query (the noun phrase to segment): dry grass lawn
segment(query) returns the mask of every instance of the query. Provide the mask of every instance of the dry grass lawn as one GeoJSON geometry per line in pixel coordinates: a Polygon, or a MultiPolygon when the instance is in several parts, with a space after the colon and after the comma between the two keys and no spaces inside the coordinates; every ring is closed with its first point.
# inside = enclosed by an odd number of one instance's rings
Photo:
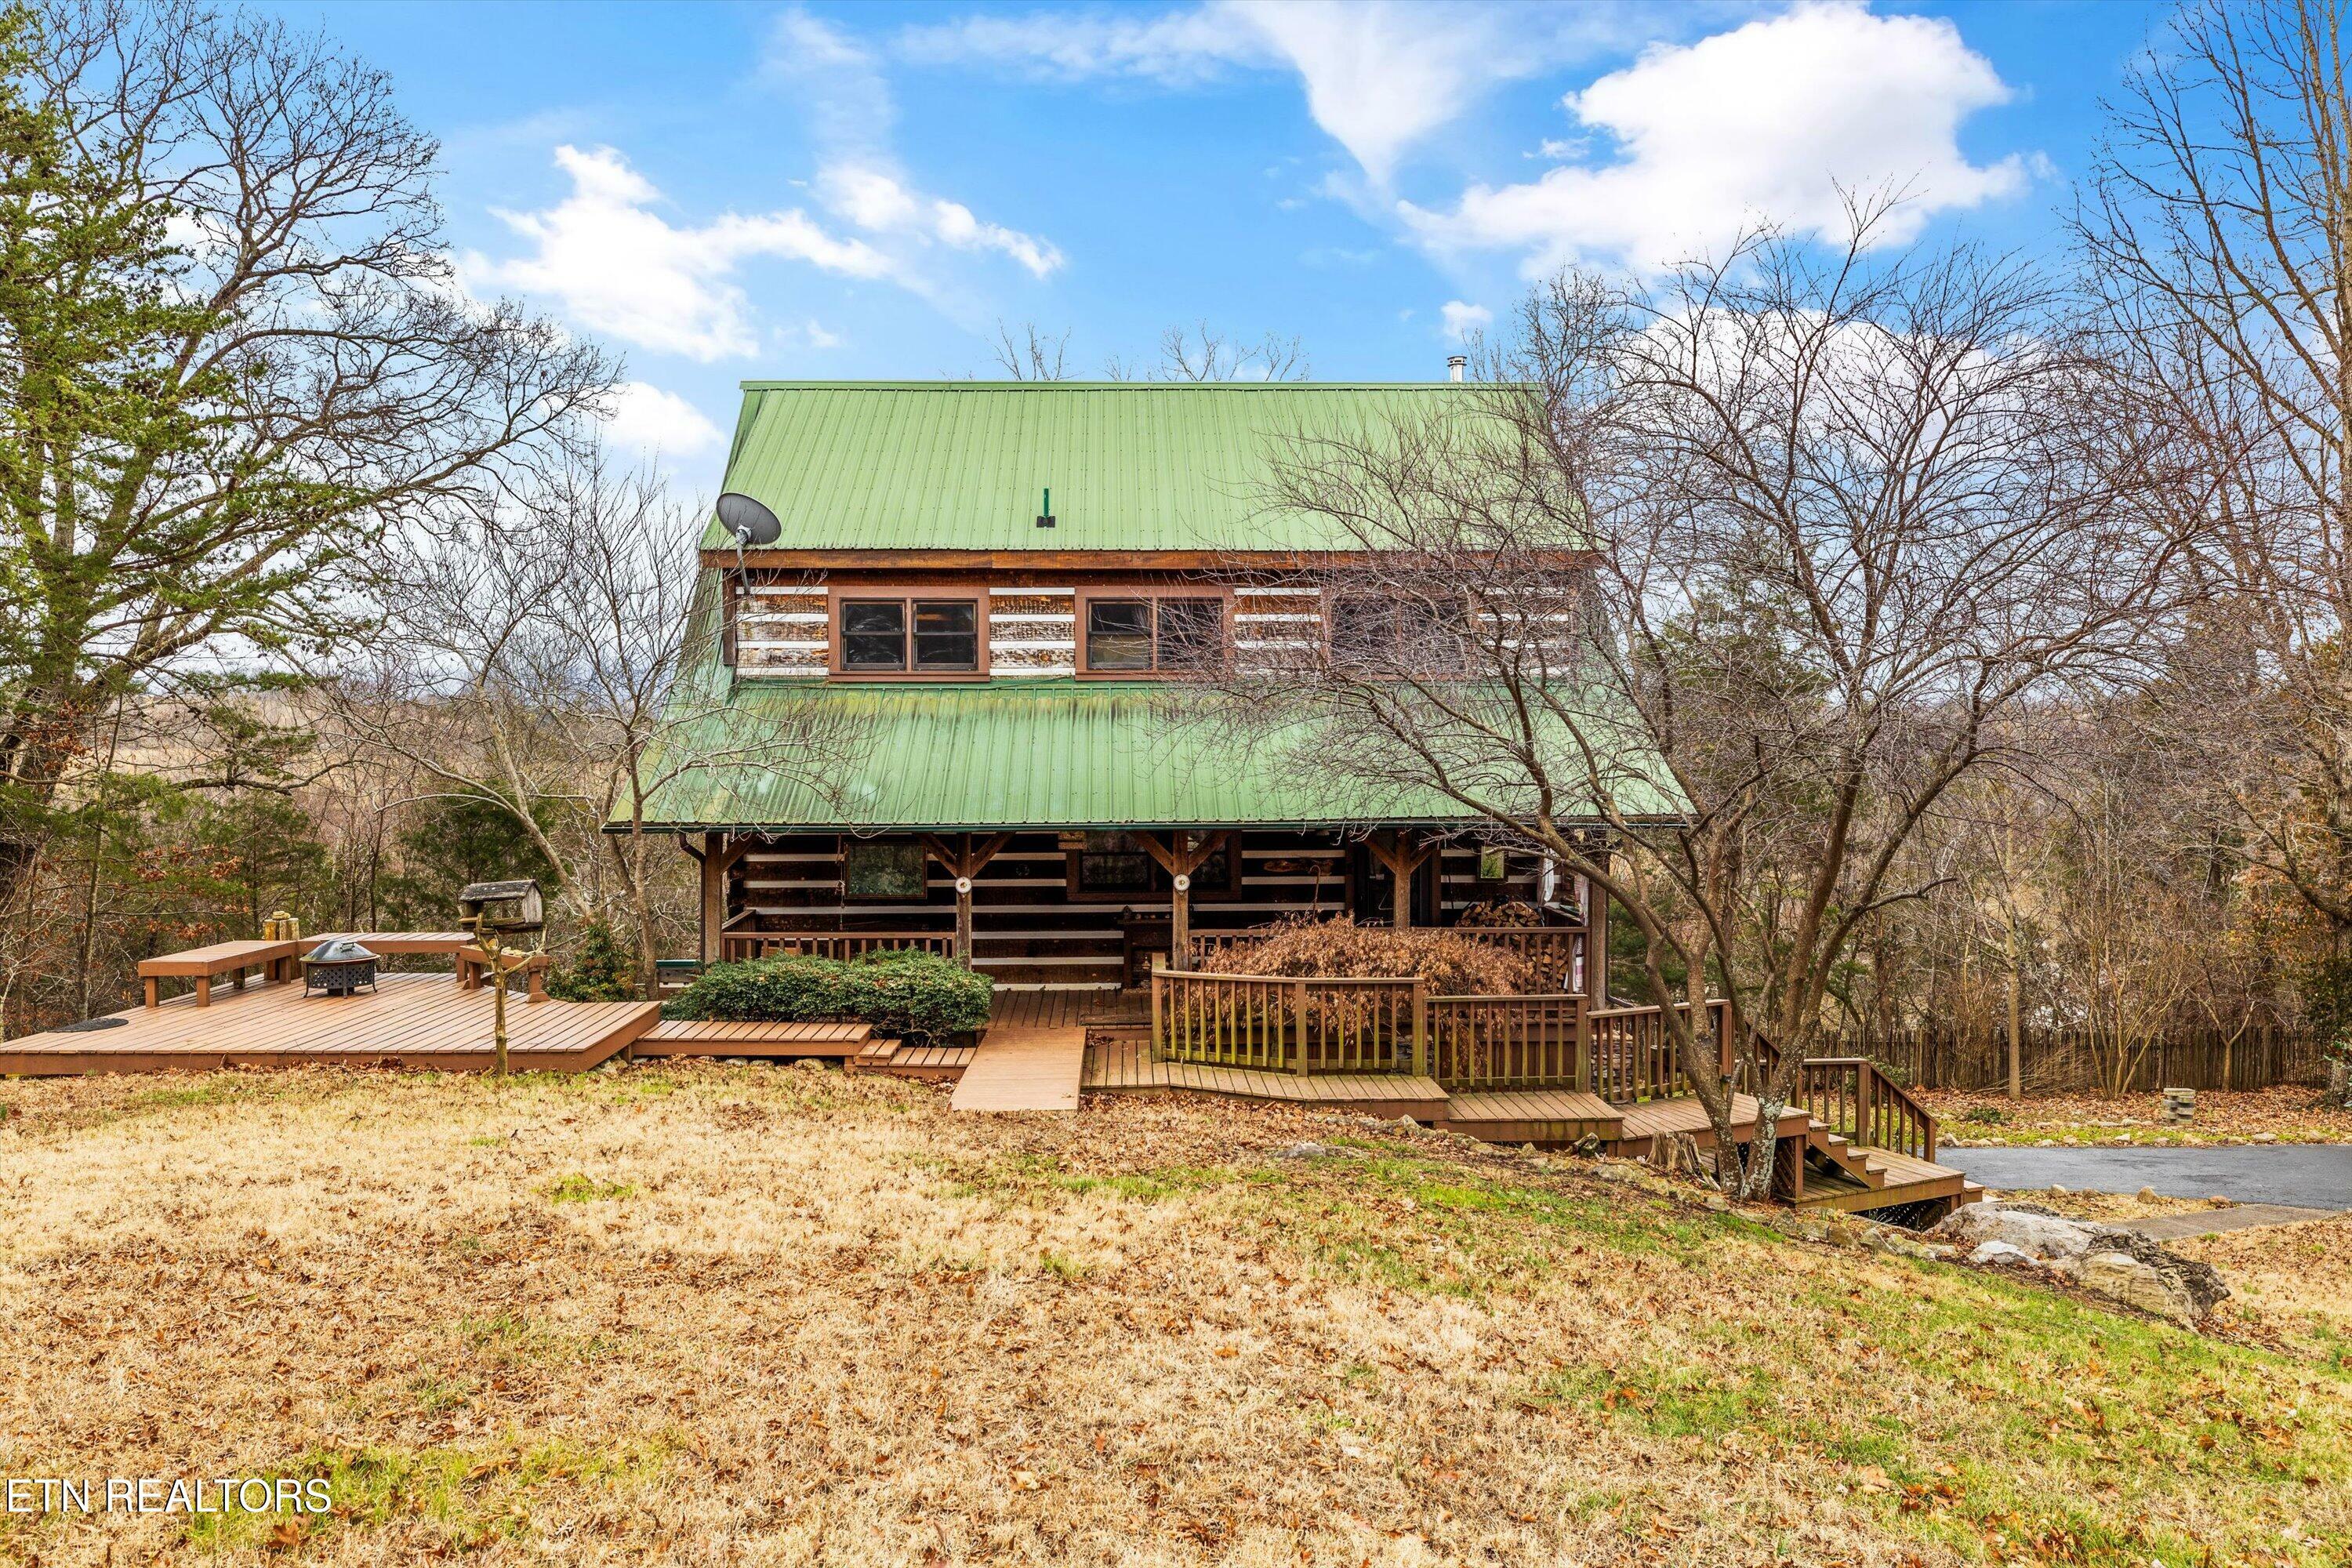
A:
{"type": "Polygon", "coordinates": [[[513,1082],[332,1071],[0,1085],[0,1475],[325,1478],[336,1502],[327,1517],[0,1515],[0,1560],[22,1563],[525,1563],[1943,1564],[1961,1562],[2342,1563],[2352,1546],[2345,1237],[2303,1287],[2304,1259],[2207,1248],[2263,1286],[2231,1339],[2207,1339],[1968,1270],[1813,1243],[1564,1161],[1522,1157],[1351,1118],[1180,1100],[1094,1099],[1076,1117],[952,1115],[940,1089],[818,1070],[675,1066],[513,1082]],[[1277,1157],[1309,1137],[1329,1152],[1277,1157]]]}
{"type": "Polygon", "coordinates": [[[2163,1121],[2160,1094],[2151,1092],[2106,1097],[2083,1094],[2032,1095],[2014,1102],[1997,1091],[1915,1090],[1933,1112],[1952,1146],[2033,1146],[2047,1142],[2057,1145],[2125,1142],[2147,1145],[2196,1145],[2246,1142],[2263,1137],[2281,1142],[2328,1143],[2352,1142],[2352,1110],[2326,1104],[2312,1086],[2283,1085],[2257,1091],[2199,1090],[2193,1122],[2179,1125],[2163,1121]]]}

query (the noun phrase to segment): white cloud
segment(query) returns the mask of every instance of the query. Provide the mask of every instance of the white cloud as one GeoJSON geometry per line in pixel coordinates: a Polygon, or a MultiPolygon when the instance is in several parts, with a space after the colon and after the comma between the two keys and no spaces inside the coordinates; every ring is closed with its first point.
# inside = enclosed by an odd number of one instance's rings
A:
{"type": "Polygon", "coordinates": [[[1399,212],[1433,249],[1521,249],[1530,274],[1580,258],[1647,269],[1719,247],[1759,219],[1836,240],[1846,237],[1845,192],[1904,189],[1912,198],[1881,226],[1880,242],[1906,241],[1937,211],[1972,206],[2023,188],[2029,163],[2013,156],[1986,166],[1971,165],[1957,143],[1958,126],[1972,112],[2008,101],[2011,90],[1948,20],[1910,16],[1876,16],[1854,3],[1813,3],[1681,47],[1659,47],[1563,100],[1577,120],[1615,139],[1617,161],[1556,167],[1529,184],[1471,187],[1450,213],[1400,204],[1399,212]]]}
{"type": "Polygon", "coordinates": [[[899,52],[925,63],[985,62],[1063,79],[1130,76],[1181,88],[1237,68],[1296,70],[1318,125],[1343,145],[1369,177],[1384,184],[1404,153],[1498,83],[1525,77],[1610,45],[1630,42],[1633,20],[1648,15],[1646,7],[1580,5],[1541,8],[1448,0],[1209,0],[1196,7],[1143,18],[1124,13],[1041,13],[1020,16],[971,16],[901,33],[899,52]]]}
{"type": "Polygon", "coordinates": [[[633,456],[673,458],[688,457],[718,447],[725,437],[718,426],[684,397],[644,382],[632,381],[618,385],[604,428],[606,443],[633,456]]]}
{"type": "Polygon", "coordinates": [[[824,169],[818,182],[820,196],[837,216],[870,233],[907,236],[963,250],[994,251],[1008,256],[1040,279],[1064,265],[1063,253],[1049,241],[978,218],[963,204],[920,195],[909,189],[896,175],[881,168],[839,163],[824,169]]]}
{"type": "Polygon", "coordinates": [[[1486,307],[1459,300],[1449,300],[1441,307],[1441,335],[1459,341],[1475,331],[1482,331],[1493,324],[1493,310],[1486,307]]]}
{"type": "Polygon", "coordinates": [[[914,186],[889,146],[896,109],[887,85],[873,56],[843,31],[797,8],[782,13],[772,30],[761,65],[763,77],[790,90],[810,121],[823,160],[814,184],[819,198],[835,216],[872,236],[923,246],[1004,255],[1040,279],[1063,266],[1064,255],[1051,241],[980,218],[964,204],[924,193],[914,186]]]}
{"type": "Polygon", "coordinates": [[[905,58],[927,64],[952,64],[981,60],[1018,67],[1042,77],[1138,76],[1179,88],[1212,79],[1228,66],[1266,66],[1279,62],[1264,40],[1219,5],[1147,17],[1127,13],[1060,12],[1019,16],[973,16],[905,30],[898,46],[905,58]]]}
{"type": "Polygon", "coordinates": [[[826,350],[840,346],[847,341],[844,335],[832,331],[812,318],[803,324],[803,331],[810,346],[818,350],[826,350]]]}
{"type": "Polygon", "coordinates": [[[761,257],[797,260],[837,275],[872,279],[892,275],[894,259],[862,239],[835,236],[797,208],[750,216],[729,214],[702,227],[677,227],[655,209],[662,195],[609,146],[584,150],[566,145],[556,149],[555,163],[572,179],[572,193],[558,205],[541,212],[497,211],[498,217],[536,247],[534,254],[506,260],[467,258],[468,282],[515,289],[552,299],[582,326],[635,345],[707,362],[755,352],[757,344],[744,296],[730,279],[745,260],[761,257]]]}

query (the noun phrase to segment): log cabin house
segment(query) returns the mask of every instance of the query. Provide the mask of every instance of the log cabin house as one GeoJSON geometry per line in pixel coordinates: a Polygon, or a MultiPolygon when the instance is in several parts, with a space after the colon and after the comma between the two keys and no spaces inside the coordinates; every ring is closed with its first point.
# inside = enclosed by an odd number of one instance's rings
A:
{"type": "Polygon", "coordinates": [[[1507,901],[1539,910],[1564,990],[1592,988],[1583,893],[1531,856],[1481,844],[1464,808],[1433,795],[1372,815],[1278,778],[1211,738],[1165,722],[1161,684],[1184,667],[1322,632],[1325,605],[1295,577],[1328,543],[1317,521],[1268,509],[1265,472],[1287,437],[1474,408],[1465,384],[813,384],[747,383],[723,489],[759,500],[782,525],[775,541],[742,549],[715,518],[700,543],[724,636],[708,641],[726,729],[768,725],[795,704],[830,704],[860,728],[855,761],[826,793],[760,765],[701,768],[666,785],[651,815],[700,861],[703,962],[789,950],[845,952],[888,941],[959,952],[1002,986],[1119,990],[1189,943],[1287,916],[1331,913],[1422,926],[1451,924],[1475,907],[1507,901]]]}
{"type": "MultiPolygon", "coordinates": [[[[1486,1139],[1635,1151],[1711,1133],[1656,1006],[1616,1006],[1601,986],[1604,911],[1538,857],[1486,842],[1465,809],[1431,792],[1393,794],[1372,808],[1328,783],[1281,775],[1214,726],[1171,721],[1170,685],[1199,667],[1346,630],[1351,605],[1322,602],[1335,544],[1321,521],[1268,505],[1276,467],[1301,437],[1352,437],[1425,420],[1492,418],[1491,389],[1462,384],[747,383],[719,510],[701,539],[703,632],[681,688],[693,710],[673,731],[642,826],[676,835],[700,870],[699,962],[914,946],[960,957],[997,982],[997,1007],[982,1046],[944,1052],[877,1042],[853,1066],[953,1080],[960,1110],[1076,1109],[1079,1091],[1183,1089],[1404,1114],[1486,1139]],[[1536,957],[1549,992],[1524,997],[1430,997],[1417,980],[1338,977],[1279,980],[1214,972],[1222,939],[1288,915],[1347,914],[1366,921],[1441,927],[1507,903],[1513,924],[1480,932],[1536,957]],[[790,734],[813,716],[840,719],[848,744],[778,766],[757,759],[761,737],[790,734]],[[730,507],[763,535],[748,541],[721,524],[730,507]],[[1149,988],[1149,1025],[1119,1000],[1149,988]]],[[[1862,1058],[1805,1063],[1798,1100],[1777,1122],[1776,1190],[1804,1205],[1931,1216],[1979,1191],[1937,1164],[1933,1117],[1862,1058]]],[[[736,1025],[704,1026],[703,1054],[765,1051],[736,1025]]],[[[1718,1002],[1707,1018],[1729,1083],[1732,1017],[1718,1002]]],[[[1762,1110],[1743,1092],[1732,1114],[1753,1138],[1762,1110]]],[[[1582,567],[1565,552],[1563,590],[1582,567]]]]}

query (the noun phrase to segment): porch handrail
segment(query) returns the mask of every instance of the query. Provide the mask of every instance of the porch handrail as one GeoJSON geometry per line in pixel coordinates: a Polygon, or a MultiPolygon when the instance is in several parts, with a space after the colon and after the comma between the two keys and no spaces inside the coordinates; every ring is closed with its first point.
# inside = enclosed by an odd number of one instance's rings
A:
{"type": "MultiPolygon", "coordinates": [[[[1806,1058],[1792,1088],[1791,1100],[1825,1127],[1861,1146],[1888,1149],[1933,1162],[1938,1146],[1937,1119],[1926,1105],[1866,1057],[1806,1058]]],[[[1776,1044],[1759,1031],[1750,1031],[1757,1060],[1765,1072],[1776,1070],[1783,1055],[1776,1044]]]]}
{"type": "Polygon", "coordinates": [[[840,960],[861,956],[873,952],[913,949],[948,957],[955,955],[953,933],[925,931],[789,931],[722,930],[719,941],[721,960],[738,962],[766,956],[803,955],[840,960]]]}

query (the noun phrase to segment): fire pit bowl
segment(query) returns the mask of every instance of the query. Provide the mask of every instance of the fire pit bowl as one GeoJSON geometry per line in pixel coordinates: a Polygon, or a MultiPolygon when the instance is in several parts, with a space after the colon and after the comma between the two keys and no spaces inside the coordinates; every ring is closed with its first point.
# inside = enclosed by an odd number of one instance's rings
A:
{"type": "Polygon", "coordinates": [[[342,939],[325,942],[300,958],[305,996],[316,993],[330,996],[350,996],[363,987],[373,993],[376,988],[377,955],[356,941],[342,939]]]}

